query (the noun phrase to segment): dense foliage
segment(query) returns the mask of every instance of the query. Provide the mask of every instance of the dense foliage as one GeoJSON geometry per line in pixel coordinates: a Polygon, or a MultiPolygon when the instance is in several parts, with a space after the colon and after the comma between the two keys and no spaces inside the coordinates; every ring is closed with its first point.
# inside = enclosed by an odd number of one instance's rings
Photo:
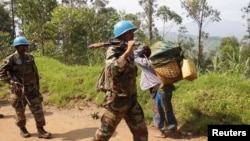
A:
{"type": "MultiPolygon", "coordinates": [[[[250,80],[241,75],[232,72],[230,73],[215,73],[211,72],[206,74],[200,74],[197,79],[192,81],[182,80],[174,84],[177,88],[174,92],[172,101],[174,106],[174,111],[177,117],[181,131],[191,132],[195,134],[199,134],[206,135],[207,125],[210,124],[246,124],[250,122],[250,102],[249,104],[250,94],[249,84],[250,80]]],[[[40,74],[41,86],[41,92],[44,97],[44,104],[53,105],[59,108],[69,108],[80,107],[84,108],[90,102],[101,105],[104,95],[103,93],[98,93],[95,88],[99,75],[102,69],[102,66],[90,66],[66,65],[54,59],[46,57],[39,57],[35,57],[40,74]]],[[[138,70],[139,73],[137,78],[138,88],[138,99],[143,108],[146,119],[149,125],[152,121],[152,110],[151,98],[148,91],[142,91],[139,86],[140,70],[138,70]]],[[[8,99],[9,95],[8,86],[0,82],[0,98],[8,99]]]]}
{"type": "MultiPolygon", "coordinates": [[[[35,56],[41,77],[41,91],[45,97],[45,104],[50,104],[59,107],[71,107],[77,104],[84,106],[89,100],[100,106],[104,94],[95,92],[95,85],[101,70],[105,53],[105,48],[90,50],[86,48],[91,43],[107,41],[113,36],[113,25],[120,20],[132,20],[138,29],[135,36],[137,40],[149,44],[162,39],[155,27],[152,17],[147,17],[147,21],[143,20],[143,16],[155,16],[157,7],[156,5],[151,5],[154,11],[150,11],[150,5],[148,5],[146,0],[142,0],[141,6],[144,6],[145,13],[128,14],[122,11],[118,11],[111,7],[106,7],[107,0],[96,0],[91,3],[87,3],[87,1],[75,1],[71,3],[65,0],[59,5],[56,0],[17,0],[14,7],[15,14],[15,23],[19,28],[21,32],[19,34],[27,37],[30,43],[30,49],[35,56]]],[[[216,46],[206,54],[202,54],[204,60],[202,68],[198,68],[199,74],[198,79],[192,82],[183,80],[175,84],[177,87],[173,98],[174,108],[179,122],[183,130],[190,131],[200,134],[206,134],[206,125],[215,123],[220,124],[238,123],[242,124],[250,122],[249,103],[250,98],[249,91],[250,63],[249,59],[250,53],[249,37],[248,34],[243,42],[238,40],[234,37],[228,37],[222,38],[219,46],[216,46]]],[[[2,59],[15,50],[11,45],[12,37],[10,9],[0,5],[0,58],[2,59]]],[[[182,46],[186,57],[192,59],[197,65],[197,58],[198,50],[194,48],[198,39],[193,39],[187,35],[187,30],[183,26],[179,31],[178,37],[176,41],[182,46]]],[[[143,106],[147,120],[150,124],[152,118],[151,111],[151,100],[148,93],[141,91],[138,84],[138,89],[139,101],[143,106]]],[[[181,17],[166,7],[161,7],[158,12],[158,16],[165,22],[174,19],[177,23],[181,22],[181,17]]],[[[0,82],[0,98],[8,98],[7,91],[8,86],[0,82]]],[[[247,6],[244,13],[249,13],[247,6]]],[[[195,11],[195,7],[189,7],[190,9],[195,11]]],[[[207,44],[198,47],[205,48],[207,44]]],[[[213,44],[213,40],[209,42],[213,44]]]]}

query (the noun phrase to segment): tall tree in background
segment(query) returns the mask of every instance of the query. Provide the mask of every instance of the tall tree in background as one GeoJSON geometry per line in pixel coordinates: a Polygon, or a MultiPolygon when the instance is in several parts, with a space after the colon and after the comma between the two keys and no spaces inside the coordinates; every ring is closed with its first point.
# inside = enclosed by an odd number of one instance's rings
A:
{"type": "Polygon", "coordinates": [[[109,2],[109,0],[93,0],[95,1],[90,0],[92,1],[92,5],[96,8],[98,9],[103,8],[107,7],[106,6],[109,2]]]}
{"type": "Polygon", "coordinates": [[[246,29],[247,35],[244,36],[242,41],[244,49],[243,47],[243,57],[247,59],[250,59],[249,55],[250,57],[250,14],[249,16],[250,12],[250,3],[247,3],[249,4],[245,7],[244,7],[241,9],[243,13],[243,18],[246,19],[247,31],[246,29]]]}
{"type": "Polygon", "coordinates": [[[62,0],[62,5],[65,6],[69,6],[73,7],[78,8],[85,6],[86,6],[88,0],[62,0]]]}
{"type": "MultiPolygon", "coordinates": [[[[15,0],[11,0],[7,1],[4,1],[3,4],[4,4],[4,8],[8,11],[8,16],[12,19],[9,21],[9,18],[6,18],[7,21],[9,22],[10,22],[11,26],[10,25],[11,31],[10,36],[11,34],[11,40],[12,40],[16,37],[15,28],[15,18],[14,14],[15,0]]],[[[4,15],[4,12],[3,13],[4,15]]]]}
{"type": "Polygon", "coordinates": [[[242,8],[241,11],[243,12],[243,16],[241,16],[245,19],[246,19],[247,28],[246,32],[247,30],[248,35],[245,35],[243,38],[243,40],[246,40],[246,46],[250,47],[250,19],[249,15],[250,11],[250,4],[249,2],[248,6],[242,8]]]}
{"type": "Polygon", "coordinates": [[[0,3],[0,58],[2,58],[7,57],[5,56],[12,52],[14,48],[12,48],[10,47],[12,42],[11,43],[12,39],[11,36],[13,32],[11,19],[9,10],[3,7],[5,6],[0,3]]]}
{"type": "Polygon", "coordinates": [[[219,16],[220,14],[221,13],[216,10],[215,10],[210,6],[208,6],[207,0],[179,0],[181,1],[181,5],[187,12],[187,17],[191,17],[198,25],[198,47],[198,52],[197,65],[199,68],[202,67],[203,59],[203,40],[205,40],[208,36],[208,34],[204,32],[204,26],[208,24],[210,22],[218,22],[221,20],[219,16]]]}
{"type": "MultiPolygon", "coordinates": [[[[87,32],[86,28],[89,28],[88,23],[90,19],[91,18],[85,18],[91,15],[93,18],[94,12],[92,9],[82,8],[76,9],[76,8],[69,5],[70,6],[64,6],[55,8],[55,9],[52,13],[52,20],[49,22],[47,22],[46,27],[49,29],[51,29],[50,36],[53,37],[53,40],[58,41],[58,45],[56,48],[59,50],[53,50],[57,53],[52,57],[56,58],[65,63],[74,64],[76,61],[85,60],[87,59],[80,59],[78,58],[79,56],[84,57],[86,53],[82,52],[82,51],[87,48],[84,48],[87,38],[87,32]]],[[[55,53],[51,54],[52,55],[55,53]]]]}
{"type": "Polygon", "coordinates": [[[3,7],[5,6],[0,3],[0,31],[10,33],[12,33],[13,29],[12,30],[12,25],[11,21],[10,12],[3,7]]]}
{"type": "MultiPolygon", "coordinates": [[[[0,8],[1,9],[0,12],[2,15],[2,16],[4,15],[9,17],[7,18],[6,16],[3,20],[3,23],[0,19],[1,22],[0,25],[2,24],[6,24],[7,23],[11,25],[12,26],[7,27],[11,29],[8,29],[12,31],[8,31],[6,32],[10,32],[11,38],[12,41],[14,39],[16,35],[15,34],[15,22],[14,17],[15,19],[14,12],[14,8],[15,0],[8,0],[10,1],[5,1],[2,3],[0,3],[0,7],[5,8],[4,10],[6,11],[1,11],[2,9],[0,8]],[[7,10],[7,14],[6,12],[7,10]]],[[[5,27],[3,26],[2,26],[3,29],[5,27]]],[[[1,25],[0,27],[1,28],[1,25]]]]}
{"type": "Polygon", "coordinates": [[[183,55],[187,58],[191,58],[192,60],[196,59],[193,57],[195,56],[195,52],[196,52],[193,48],[195,45],[193,38],[189,35],[188,36],[188,31],[185,26],[181,26],[180,28],[179,26],[177,40],[178,45],[182,48],[183,52],[183,55]]]}
{"type": "Polygon", "coordinates": [[[48,37],[45,30],[44,26],[47,21],[50,21],[51,17],[51,13],[53,10],[57,5],[57,1],[55,0],[20,0],[16,1],[16,14],[18,18],[19,18],[21,22],[20,24],[20,28],[25,36],[28,38],[31,43],[35,43],[39,46],[37,47],[41,47],[42,53],[44,56],[44,46],[45,42],[48,37]]]}
{"type": "Polygon", "coordinates": [[[16,0],[11,0],[11,12],[12,26],[12,31],[11,38],[13,41],[16,36],[16,32],[15,29],[16,31],[15,20],[15,15],[14,10],[15,12],[14,8],[15,10],[14,6],[15,7],[16,0]]]}
{"type": "Polygon", "coordinates": [[[148,36],[150,44],[153,38],[153,34],[154,22],[153,18],[155,11],[155,10],[157,7],[157,5],[155,4],[157,0],[140,0],[138,1],[139,3],[142,7],[144,11],[144,15],[143,13],[142,16],[143,18],[145,13],[146,19],[145,18],[146,22],[146,27],[148,31],[148,36]]]}
{"type": "Polygon", "coordinates": [[[84,64],[93,65],[98,63],[103,62],[104,54],[101,50],[103,49],[92,51],[94,50],[88,50],[87,47],[88,45],[93,43],[98,42],[108,41],[113,35],[113,25],[119,20],[119,16],[115,9],[111,8],[101,8],[97,11],[95,7],[91,8],[85,7],[77,8],[70,6],[65,6],[57,7],[52,13],[52,20],[46,23],[47,30],[51,30],[50,34],[54,41],[58,41],[56,47],[51,49],[55,52],[51,52],[50,55],[56,58],[65,63],[70,64],[84,64]]]}
{"type": "Polygon", "coordinates": [[[165,32],[165,26],[166,22],[173,20],[175,23],[180,24],[182,23],[182,17],[175,12],[170,10],[169,8],[165,6],[161,6],[157,11],[156,16],[161,18],[163,21],[163,33],[162,37],[164,40],[165,32]]]}

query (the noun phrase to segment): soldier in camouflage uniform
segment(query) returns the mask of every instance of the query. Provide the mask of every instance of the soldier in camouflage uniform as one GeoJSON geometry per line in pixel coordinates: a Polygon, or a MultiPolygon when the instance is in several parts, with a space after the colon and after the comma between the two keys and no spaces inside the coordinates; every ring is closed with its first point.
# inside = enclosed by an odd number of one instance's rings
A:
{"type": "Polygon", "coordinates": [[[105,69],[102,77],[99,78],[104,78],[104,85],[102,89],[105,91],[104,108],[104,112],[101,118],[101,126],[97,130],[95,136],[95,141],[108,141],[111,137],[121,120],[124,118],[133,136],[133,141],[148,141],[148,132],[144,117],[143,111],[140,105],[137,100],[136,74],[137,70],[134,61],[133,48],[135,44],[134,37],[135,26],[129,21],[119,21],[114,27],[114,32],[115,38],[119,40],[121,44],[108,47],[106,54],[105,69]],[[122,44],[122,42],[126,42],[126,44],[122,44]]]}
{"type": "Polygon", "coordinates": [[[34,116],[37,128],[39,138],[50,138],[51,134],[44,130],[43,126],[45,125],[45,119],[42,104],[43,98],[39,91],[39,77],[37,67],[35,63],[34,58],[31,54],[25,52],[28,48],[29,43],[25,37],[20,36],[20,37],[15,38],[13,44],[16,49],[16,51],[3,60],[3,63],[0,69],[0,80],[10,84],[11,86],[11,104],[16,112],[16,125],[20,128],[21,134],[24,138],[30,137],[30,133],[27,130],[25,126],[26,125],[25,108],[27,103],[31,111],[34,116]]]}

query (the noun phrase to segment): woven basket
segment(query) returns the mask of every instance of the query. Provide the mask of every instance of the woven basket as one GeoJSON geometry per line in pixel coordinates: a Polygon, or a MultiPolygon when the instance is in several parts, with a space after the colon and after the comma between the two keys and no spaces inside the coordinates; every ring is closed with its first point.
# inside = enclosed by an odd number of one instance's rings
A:
{"type": "Polygon", "coordinates": [[[175,83],[176,82],[182,80],[182,74],[180,66],[177,61],[172,61],[168,63],[160,66],[155,67],[154,69],[158,77],[161,81],[162,83],[166,85],[175,83]]]}

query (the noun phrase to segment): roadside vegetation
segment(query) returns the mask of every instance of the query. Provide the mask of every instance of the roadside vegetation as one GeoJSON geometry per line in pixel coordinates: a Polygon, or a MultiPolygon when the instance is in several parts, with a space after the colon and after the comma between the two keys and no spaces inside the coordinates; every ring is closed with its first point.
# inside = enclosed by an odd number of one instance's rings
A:
{"type": "MultiPolygon", "coordinates": [[[[203,31],[204,21],[220,22],[220,12],[209,6],[206,0],[194,0],[190,1],[182,0],[181,6],[187,11],[186,16],[190,17],[198,23],[199,31],[197,39],[188,34],[188,29],[182,23],[182,17],[165,6],[161,6],[157,7],[156,1],[142,0],[136,0],[145,11],[133,14],[117,10],[112,7],[107,7],[108,0],[80,1],[70,2],[66,0],[59,4],[56,0],[45,0],[33,1],[21,0],[9,2],[0,3],[0,19],[4,19],[0,24],[0,58],[2,59],[16,50],[12,45],[13,39],[17,36],[15,29],[20,29],[19,35],[23,35],[28,39],[30,46],[30,51],[34,54],[40,75],[41,92],[44,97],[44,104],[54,106],[58,108],[83,108],[89,106],[89,102],[100,106],[103,100],[104,94],[96,91],[95,87],[104,63],[105,48],[91,50],[86,47],[92,43],[109,41],[113,34],[113,25],[120,20],[129,20],[133,22],[138,29],[135,33],[136,40],[142,43],[150,46],[155,42],[161,40],[166,40],[164,31],[158,31],[154,23],[155,18],[159,18],[164,23],[172,22],[180,26],[176,38],[172,41],[182,48],[184,57],[193,61],[197,67],[198,73],[198,78],[193,81],[182,80],[175,83],[176,89],[173,96],[174,111],[177,117],[181,131],[189,132],[199,135],[207,135],[207,124],[246,124],[250,123],[250,91],[249,87],[250,75],[250,27],[249,20],[250,3],[241,9],[243,15],[239,15],[245,19],[247,27],[246,34],[240,42],[236,37],[231,36],[220,38],[215,37],[209,38],[209,34],[203,31]],[[208,46],[207,39],[211,39],[209,44],[208,46]],[[197,21],[194,19],[199,19],[202,21],[197,21]],[[218,46],[218,40],[221,40],[218,46]]],[[[144,110],[146,119],[148,124],[152,124],[152,108],[151,99],[148,91],[141,91],[139,86],[140,68],[138,69],[138,99],[144,110]]],[[[0,81],[0,100],[9,98],[9,86],[0,81]]]]}
{"type": "MultiPolygon", "coordinates": [[[[175,112],[182,131],[189,132],[200,135],[206,135],[207,125],[210,124],[245,124],[250,123],[250,90],[249,88],[250,80],[240,74],[232,73],[223,73],[209,72],[205,74],[200,74],[196,80],[192,81],[182,80],[176,83],[175,85],[177,89],[174,92],[173,98],[174,112],[175,112]]],[[[72,108],[79,107],[83,108],[88,105],[89,102],[94,103],[100,106],[103,99],[104,94],[96,92],[95,86],[102,68],[102,66],[95,66],[91,67],[87,66],[74,66],[66,65],[48,57],[41,57],[37,56],[36,59],[37,65],[40,73],[41,87],[41,92],[45,97],[44,104],[51,105],[61,108],[72,108]]],[[[138,78],[138,99],[143,108],[146,119],[148,124],[152,124],[151,98],[148,91],[141,91],[139,87],[139,75],[138,78]]],[[[1,82],[0,98],[7,99],[9,95],[8,86],[1,82]]]]}

